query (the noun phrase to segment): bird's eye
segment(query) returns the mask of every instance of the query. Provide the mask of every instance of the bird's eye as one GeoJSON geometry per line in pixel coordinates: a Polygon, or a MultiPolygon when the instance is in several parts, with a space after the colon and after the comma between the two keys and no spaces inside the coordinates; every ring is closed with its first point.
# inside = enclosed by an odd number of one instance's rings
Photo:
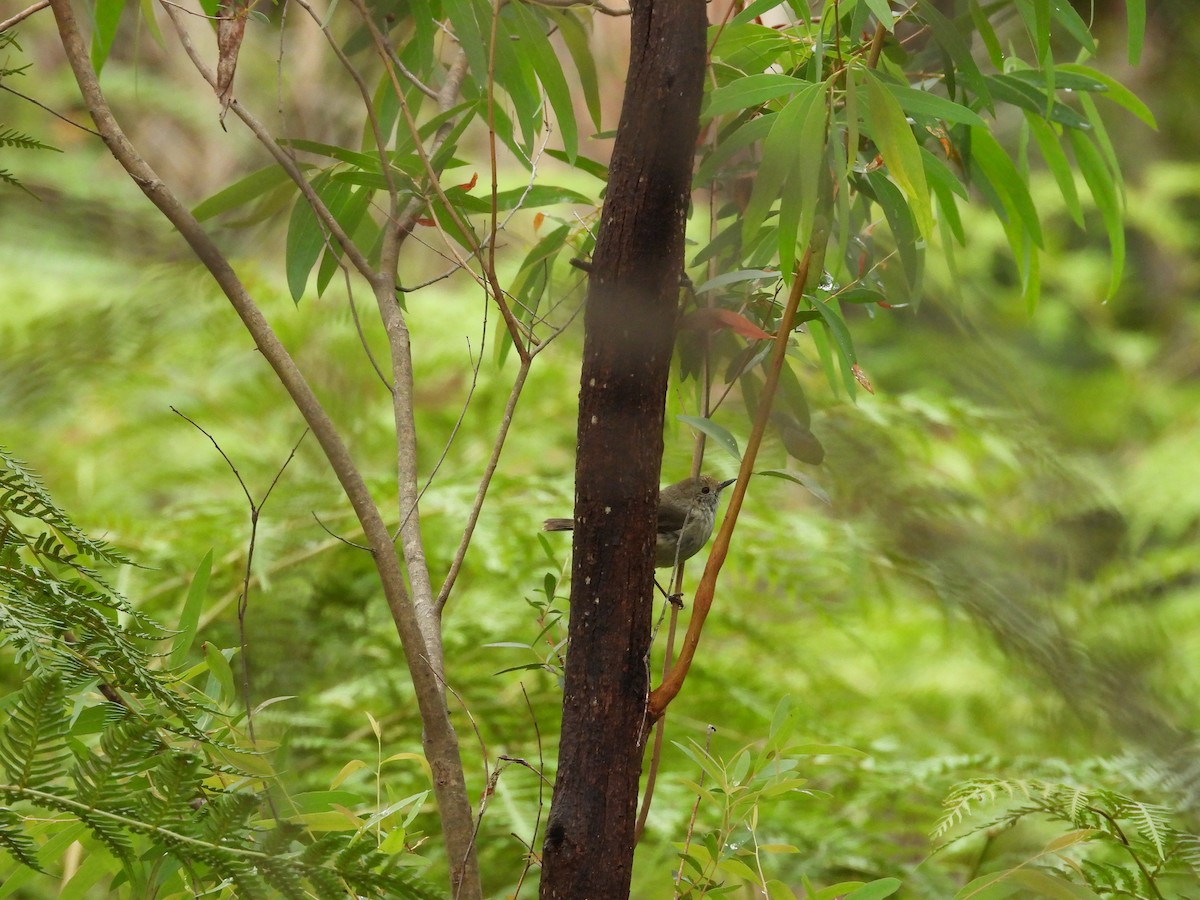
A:
{"type": "Polygon", "coordinates": [[[708,486],[704,486],[703,488],[702,486],[701,492],[705,494],[710,493],[710,489],[711,490],[708,486]]]}

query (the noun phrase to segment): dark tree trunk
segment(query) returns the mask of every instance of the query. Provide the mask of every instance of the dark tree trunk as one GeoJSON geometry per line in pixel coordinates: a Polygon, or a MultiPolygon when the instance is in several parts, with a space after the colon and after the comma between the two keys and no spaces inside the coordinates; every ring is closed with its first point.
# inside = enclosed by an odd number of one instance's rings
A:
{"type": "Polygon", "coordinates": [[[691,177],[706,54],[704,0],[634,0],[631,27],[631,61],[589,286],[580,397],[571,606],[559,766],[544,845],[541,897],[604,900],[629,896],[637,796],[645,736],[655,526],[666,387],[671,360],[691,177]]]}

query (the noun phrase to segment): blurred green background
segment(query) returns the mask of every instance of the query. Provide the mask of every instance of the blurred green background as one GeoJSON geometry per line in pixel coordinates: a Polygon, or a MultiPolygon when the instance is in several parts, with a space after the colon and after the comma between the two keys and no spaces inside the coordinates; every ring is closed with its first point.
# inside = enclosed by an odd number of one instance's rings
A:
{"type": "MultiPolygon", "coordinates": [[[[1127,180],[1129,262],[1123,288],[1105,304],[1109,260],[1099,221],[1086,238],[1072,227],[1048,175],[1032,181],[1048,242],[1041,307],[1025,310],[1000,226],[980,212],[964,211],[969,240],[952,273],[930,253],[927,298],[919,309],[856,311],[855,343],[876,395],[833,397],[815,365],[806,381],[826,462],[807,473],[831,502],[777,479],[754,481],[694,673],[670,714],[663,772],[635,870],[634,897],[670,897],[675,847],[686,835],[700,770],[673,742],[705,744],[723,760],[764,737],[785,697],[799,739],[863,752],[805,757],[806,789],[758,803],[756,841],[797,848],[770,856],[773,875],[787,881],[901,876],[908,897],[946,897],[968,876],[1011,863],[1044,834],[977,835],[932,858],[930,836],[951,786],[974,775],[1051,778],[1107,787],[1173,808],[1183,829],[1197,830],[1197,786],[1177,764],[1188,733],[1200,725],[1200,262],[1200,138],[1194,84],[1200,28],[1191,4],[1163,2],[1151,9],[1144,61],[1134,70],[1122,62],[1123,4],[1096,4],[1104,67],[1155,110],[1157,133],[1118,111],[1110,121],[1127,180]]],[[[237,645],[235,595],[246,559],[249,508],[225,462],[174,407],[213,434],[256,496],[262,496],[304,426],[205,273],[93,138],[9,94],[0,94],[0,120],[64,149],[60,155],[2,148],[0,162],[30,189],[0,194],[0,443],[30,464],[83,527],[125,549],[142,567],[121,572],[118,586],[149,614],[170,625],[201,557],[212,548],[216,562],[200,637],[222,648],[237,645]]],[[[354,758],[370,764],[342,786],[375,803],[375,760],[419,749],[419,727],[393,628],[366,555],[329,535],[356,538],[350,509],[311,438],[301,444],[260,520],[247,631],[255,700],[287,696],[260,714],[260,730],[280,745],[275,764],[287,793],[321,790],[354,758]],[[383,726],[378,745],[366,714],[383,726]]],[[[483,761],[510,754],[552,771],[560,689],[554,672],[532,669],[564,635],[565,587],[546,611],[546,575],[562,578],[571,546],[564,535],[538,541],[541,518],[570,511],[579,327],[537,360],[446,621],[447,669],[474,797],[483,786],[483,761]]],[[[483,297],[463,278],[410,296],[423,474],[444,457],[421,508],[434,581],[445,572],[493,439],[515,363],[496,364],[492,336],[480,337],[483,297]],[[454,431],[481,352],[484,360],[461,427],[454,431]]],[[[284,280],[279,221],[218,233],[260,303],[335,418],[381,499],[392,476],[390,398],[365,359],[343,289],[291,303],[284,280]]],[[[152,164],[192,203],[265,162],[238,128],[218,129],[210,97],[149,40],[105,67],[105,85],[152,164]]],[[[544,789],[528,768],[503,773],[479,837],[486,889],[501,897],[517,879],[544,789]]],[[[83,121],[49,23],[34,16],[19,32],[30,75],[8,83],[70,118],[83,121]]],[[[315,61],[308,85],[285,85],[310,136],[346,133],[334,88],[315,61]]],[[[385,796],[403,797],[425,787],[420,766],[402,759],[382,766],[385,796]]],[[[670,425],[664,482],[686,475],[692,448],[687,430],[670,425]]],[[[720,805],[700,803],[696,831],[723,833],[720,805]]],[[[385,353],[365,290],[355,293],[375,353],[385,353]]],[[[599,57],[619,73],[619,35],[600,34],[599,57]]],[[[729,477],[735,462],[710,448],[707,470],[729,477]]],[[[238,73],[274,79],[270,55],[238,73]]],[[[434,260],[401,275],[415,282],[441,268],[434,260]]],[[[783,462],[782,448],[767,446],[762,468],[783,462]]],[[[0,658],[4,693],[20,674],[0,658]]]]}

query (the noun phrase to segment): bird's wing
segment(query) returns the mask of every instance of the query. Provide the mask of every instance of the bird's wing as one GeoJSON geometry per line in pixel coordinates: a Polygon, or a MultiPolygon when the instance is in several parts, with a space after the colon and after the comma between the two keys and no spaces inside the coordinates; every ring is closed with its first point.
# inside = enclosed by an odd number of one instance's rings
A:
{"type": "Polygon", "coordinates": [[[667,508],[660,505],[658,513],[657,532],[661,534],[677,532],[684,528],[686,517],[686,510],[678,506],[667,508]]]}

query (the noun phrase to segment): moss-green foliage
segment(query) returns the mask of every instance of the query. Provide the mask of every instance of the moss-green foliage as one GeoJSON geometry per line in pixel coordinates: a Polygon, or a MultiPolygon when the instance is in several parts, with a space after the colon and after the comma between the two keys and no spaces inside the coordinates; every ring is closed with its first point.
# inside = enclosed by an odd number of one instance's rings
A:
{"type": "MultiPolygon", "coordinates": [[[[1059,181],[1032,168],[1027,190],[1042,222],[1041,304],[1031,317],[1008,231],[997,220],[958,200],[965,243],[946,266],[936,233],[920,248],[921,311],[844,304],[857,357],[879,394],[848,403],[829,386],[830,353],[799,334],[792,364],[826,462],[799,465],[780,434],[770,437],[760,467],[798,470],[816,490],[755,478],[695,670],[672,712],[654,807],[637,857],[633,897],[671,897],[683,847],[693,896],[765,880],[778,892],[892,890],[911,898],[948,898],[972,884],[989,896],[1177,896],[1197,895],[1189,873],[1198,818],[1189,734],[1198,728],[1200,441],[1194,350],[1199,338],[1195,163],[1156,164],[1129,177],[1126,282],[1109,303],[1109,247],[1081,239],[1059,181]],[[949,795],[956,820],[948,847],[933,838],[949,795]],[[1119,823],[1125,846],[1098,809],[1119,823]]],[[[96,896],[130,894],[137,878],[191,885],[172,835],[192,838],[197,872],[246,879],[238,860],[282,857],[258,873],[278,890],[300,876],[318,896],[340,896],[339,866],[359,872],[364,894],[379,857],[443,869],[420,751],[420,730],[393,630],[366,554],[330,535],[356,540],[353,518],[311,440],[304,441],[260,518],[245,630],[260,754],[250,753],[239,711],[236,603],[247,551],[249,509],[223,460],[171,405],[209,429],[259,497],[302,432],[302,424],[209,282],[90,146],[67,155],[54,209],[6,203],[0,211],[0,421],[7,446],[34,462],[82,530],[53,517],[4,558],[30,567],[37,548],[64,602],[46,626],[27,597],[0,607],[15,623],[1,665],[11,715],[0,756],[54,792],[55,829],[31,821],[32,799],[0,811],[0,844],[0,875],[32,896],[54,896],[76,839],[96,896]],[[212,550],[213,570],[184,672],[167,675],[144,651],[170,652],[174,639],[151,621],[177,625],[199,562],[212,550]],[[152,733],[95,691],[104,682],[140,704],[152,733]],[[138,860],[157,847],[163,875],[122,862],[122,840],[138,860]],[[260,830],[266,783],[286,826],[260,830]],[[111,554],[111,543],[139,564],[116,570],[80,547],[111,554]],[[51,641],[69,623],[79,644],[51,641]],[[218,840],[238,834],[239,857],[218,840]],[[66,807],[77,792],[93,805],[66,807]]],[[[487,799],[478,842],[487,892],[511,893],[537,848],[554,771],[569,540],[537,533],[541,518],[570,512],[578,344],[571,333],[537,361],[445,622],[449,681],[473,799],[487,799]]],[[[420,509],[435,581],[445,572],[493,438],[513,364],[496,364],[494,322],[480,335],[481,297],[463,279],[405,296],[414,341],[422,473],[429,474],[455,436],[420,509]],[[468,415],[455,427],[483,353],[468,415]]],[[[255,294],[329,407],[381,499],[392,474],[389,396],[366,360],[338,278],[296,307],[277,259],[274,231],[219,231],[255,294]]],[[[110,57],[105,82],[119,103],[169,110],[162,84],[110,57]]],[[[533,251],[555,232],[526,233],[510,228],[524,299],[559,295],[533,251]]],[[[200,198],[213,191],[203,152],[156,160],[200,198]]],[[[683,476],[691,460],[691,435],[669,415],[664,481],[683,476]]],[[[1146,134],[1131,116],[1111,133],[1124,161],[1146,134]]],[[[407,284],[442,272],[439,260],[402,273],[407,284]]],[[[189,140],[216,130],[196,120],[178,126],[189,140]]],[[[731,462],[714,452],[707,468],[732,475],[731,462]]],[[[672,393],[670,413],[691,412],[682,391],[672,393]]],[[[366,342],[383,359],[379,329],[367,326],[366,342]]],[[[739,408],[728,429],[745,446],[739,408]]],[[[893,251],[880,219],[879,255],[893,251]]]]}
{"type": "Polygon", "coordinates": [[[19,866],[7,883],[64,868],[62,854],[72,838],[86,841],[91,852],[88,877],[108,875],[114,889],[124,882],[141,895],[183,895],[226,884],[243,897],[335,895],[435,897],[401,866],[402,830],[386,834],[393,852],[380,849],[386,833],[376,828],[324,837],[304,830],[300,821],[262,819],[268,781],[254,760],[252,747],[238,738],[237,723],[190,682],[205,674],[203,665],[181,673],[164,669],[152,648],[171,635],[121,597],[96,567],[129,564],[108,542],[91,539],[66,515],[24,465],[0,448],[0,641],[8,667],[21,673],[23,686],[3,699],[0,726],[0,844],[19,866]]]}

